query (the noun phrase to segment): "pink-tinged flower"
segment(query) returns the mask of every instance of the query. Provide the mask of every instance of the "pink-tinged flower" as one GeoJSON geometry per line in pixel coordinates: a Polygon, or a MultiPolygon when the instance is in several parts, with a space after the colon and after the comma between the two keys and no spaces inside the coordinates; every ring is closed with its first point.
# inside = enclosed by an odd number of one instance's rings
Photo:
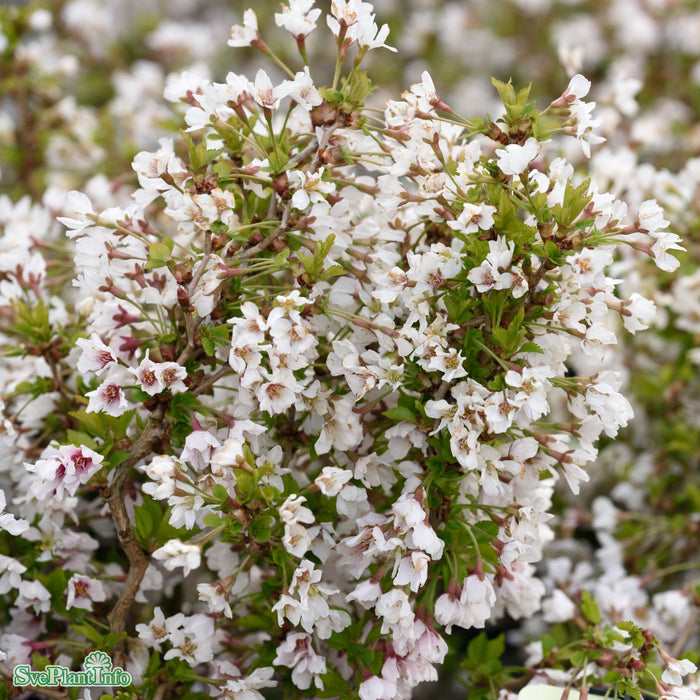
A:
{"type": "Polygon", "coordinates": [[[660,207],[655,199],[651,199],[643,201],[638,210],[638,215],[639,229],[646,232],[655,237],[664,234],[658,233],[663,229],[667,228],[670,222],[664,218],[664,210],[660,207]]]}
{"type": "Polygon", "coordinates": [[[446,592],[437,598],[434,610],[435,620],[441,625],[445,626],[446,632],[451,633],[453,625],[461,626],[460,622],[462,614],[462,607],[459,600],[451,592],[446,592]]]}
{"type": "Polygon", "coordinates": [[[151,622],[147,624],[137,624],[135,628],[139,638],[145,642],[151,648],[160,650],[160,644],[168,639],[169,635],[169,631],[166,625],[166,620],[160,607],[154,608],[154,616],[151,622]]]}
{"type": "Polygon", "coordinates": [[[524,145],[510,144],[497,151],[496,155],[498,159],[498,167],[505,175],[517,175],[525,171],[528,165],[539,153],[539,143],[533,136],[527,139],[524,145]]]}
{"type": "Polygon", "coordinates": [[[395,586],[403,586],[408,585],[411,591],[416,592],[424,585],[427,579],[430,558],[424,552],[418,551],[413,551],[410,555],[402,558],[395,576],[393,582],[395,586]]]}
{"type": "Polygon", "coordinates": [[[311,638],[308,634],[296,633],[290,633],[278,648],[276,656],[272,663],[277,666],[281,665],[292,669],[292,681],[297,688],[304,690],[308,689],[313,681],[315,685],[321,691],[324,686],[320,676],[326,673],[326,660],[315,652],[311,644],[311,638]]]}
{"type": "Polygon", "coordinates": [[[24,463],[27,470],[36,474],[35,479],[30,488],[37,499],[41,500],[52,494],[59,500],[63,498],[64,490],[72,496],[76,493],[80,485],[86,483],[96,471],[100,469],[103,458],[100,454],[84,446],[67,445],[56,448],[51,446],[45,449],[40,460],[33,465],[24,463]]]}
{"type": "Polygon", "coordinates": [[[81,374],[91,372],[99,375],[109,366],[117,362],[117,358],[112,349],[101,340],[97,333],[92,333],[89,339],[83,338],[77,340],[75,344],[83,350],[76,367],[81,374]]]}
{"type": "Polygon", "coordinates": [[[28,521],[21,519],[16,519],[13,514],[5,512],[6,504],[6,498],[4,490],[0,489],[0,529],[7,531],[12,535],[18,535],[26,531],[29,527],[28,521]]]}
{"type": "Polygon", "coordinates": [[[231,27],[230,34],[230,38],[227,43],[231,47],[241,47],[250,46],[260,39],[258,27],[257,17],[253,9],[249,9],[244,12],[243,19],[243,25],[235,25],[231,27]]]}
{"type": "Polygon", "coordinates": [[[358,583],[352,592],[346,595],[346,600],[349,601],[355,600],[366,609],[374,606],[382,594],[382,589],[380,583],[369,579],[358,583]]]}
{"type": "Polygon", "coordinates": [[[48,611],[51,606],[51,595],[41,582],[37,581],[28,581],[24,580],[19,587],[19,594],[16,600],[16,606],[20,609],[25,609],[31,607],[37,615],[48,611]]]}
{"type": "Polygon", "coordinates": [[[469,203],[465,203],[462,211],[456,220],[447,222],[449,227],[466,234],[477,232],[479,229],[484,230],[490,229],[494,224],[494,218],[493,216],[496,212],[496,208],[489,205],[478,205],[469,203]]]}
{"type": "Polygon", "coordinates": [[[290,93],[290,82],[286,81],[278,86],[273,86],[271,79],[263,69],[259,69],[256,75],[255,82],[249,86],[249,92],[257,104],[264,108],[272,110],[277,109],[281,100],[290,93]]]}
{"type": "Polygon", "coordinates": [[[188,435],[185,441],[185,445],[181,453],[180,458],[181,462],[188,462],[198,471],[204,470],[209,463],[213,449],[221,447],[221,445],[218,439],[208,431],[204,430],[195,430],[188,435]]]}
{"type": "Polygon", "coordinates": [[[489,577],[481,579],[478,575],[474,574],[465,579],[463,583],[462,594],[459,602],[467,608],[466,618],[470,624],[460,626],[483,628],[491,613],[492,608],[496,602],[496,595],[491,581],[489,577]]]}
{"type": "Polygon", "coordinates": [[[296,73],[293,81],[286,81],[289,97],[298,104],[309,110],[313,107],[321,104],[323,99],[320,93],[313,83],[308,66],[305,66],[303,70],[296,73]]]}
{"type": "Polygon", "coordinates": [[[296,39],[305,38],[309,33],[315,29],[317,20],[321,13],[321,9],[312,9],[315,0],[289,0],[289,6],[282,5],[282,12],[274,15],[276,25],[284,28],[292,34],[296,39]]]}
{"type": "Polygon", "coordinates": [[[655,317],[656,313],[656,306],[652,300],[644,298],[634,291],[627,301],[623,302],[621,316],[625,329],[633,334],[637,331],[647,329],[655,317]]]}
{"type": "MultiPolygon", "coordinates": [[[[284,413],[289,407],[293,405],[296,399],[296,395],[293,389],[288,385],[281,381],[269,381],[260,385],[256,390],[256,395],[258,399],[261,410],[274,414],[284,413]]],[[[274,375],[268,375],[271,380],[277,379],[274,375]]]]}
{"type": "Polygon", "coordinates": [[[696,665],[688,659],[677,659],[670,656],[665,652],[661,650],[660,652],[666,667],[662,675],[662,682],[666,683],[673,686],[681,686],[683,683],[683,677],[689,674],[695,673],[697,669],[696,665]]]}
{"type": "Polygon", "coordinates": [[[559,589],[555,589],[551,596],[543,602],[542,607],[543,619],[548,623],[563,622],[573,619],[576,612],[576,607],[572,600],[567,596],[565,592],[559,589]]]}
{"type": "Polygon", "coordinates": [[[284,528],[283,544],[286,550],[294,556],[300,558],[304,556],[311,546],[312,540],[306,528],[301,524],[293,522],[294,523],[285,523],[284,528]]]}
{"type": "Polygon", "coordinates": [[[416,658],[421,659],[430,663],[442,663],[448,651],[448,647],[446,641],[431,627],[427,627],[420,619],[416,619],[414,629],[412,635],[416,640],[413,651],[409,654],[409,658],[416,658]]]}
{"type": "Polygon", "coordinates": [[[84,609],[89,611],[93,611],[93,602],[101,602],[106,600],[106,594],[102,582],[80,574],[75,574],[68,580],[67,588],[66,609],[77,608],[84,609]]]}
{"type": "Polygon", "coordinates": [[[393,629],[398,628],[405,631],[413,626],[414,620],[414,614],[407,594],[401,589],[393,588],[388,592],[383,594],[377,602],[375,606],[375,611],[378,617],[382,617],[382,635],[393,629]]]}
{"type": "Polygon", "coordinates": [[[567,100],[580,100],[588,95],[592,83],[581,74],[576,74],[571,79],[565,93],[567,100]]]}
{"type": "Polygon", "coordinates": [[[18,589],[22,582],[22,574],[27,571],[26,567],[15,559],[4,555],[0,555],[0,595],[6,595],[12,588],[18,589]]]}
{"type": "Polygon", "coordinates": [[[332,193],[335,189],[335,184],[323,180],[324,168],[320,167],[316,172],[312,172],[296,170],[288,172],[289,189],[294,191],[292,198],[292,204],[296,209],[305,210],[312,203],[317,203],[324,200],[323,195],[332,193]]]}
{"type": "Polygon", "coordinates": [[[187,371],[185,367],[176,362],[157,363],[156,371],[156,378],[168,389],[174,394],[187,391],[187,386],[184,381],[187,377],[187,371]]]}
{"type": "Polygon", "coordinates": [[[359,700],[391,700],[397,696],[397,687],[396,683],[379,676],[371,676],[361,683],[358,690],[359,700]]]}
{"type": "Polygon", "coordinates": [[[314,516],[311,510],[302,504],[307,501],[304,496],[296,495],[290,495],[280,507],[278,511],[283,522],[291,524],[297,522],[310,524],[314,522],[314,516]]]}
{"type": "Polygon", "coordinates": [[[225,698],[240,698],[240,700],[259,700],[264,697],[260,693],[256,692],[260,689],[278,686],[277,682],[271,679],[275,670],[271,667],[257,668],[245,678],[237,678],[233,680],[229,680],[222,689],[225,698]]]}
{"type": "Polygon", "coordinates": [[[202,614],[197,614],[187,618],[182,629],[174,629],[170,631],[169,641],[173,648],[167,651],[164,656],[165,660],[176,658],[186,661],[192,666],[212,660],[214,656],[212,643],[215,637],[214,620],[209,616],[202,614]]]}
{"type": "Polygon", "coordinates": [[[383,24],[380,29],[373,20],[355,24],[348,33],[348,36],[355,40],[360,47],[364,50],[370,50],[378,48],[385,48],[396,53],[397,49],[386,44],[385,41],[389,34],[390,29],[388,24],[383,24]]]}
{"type": "Polygon", "coordinates": [[[185,543],[178,539],[173,539],[168,541],[165,545],[154,551],[152,555],[154,559],[163,561],[163,565],[169,572],[178,567],[183,567],[185,577],[189,574],[191,570],[199,568],[201,560],[201,550],[199,546],[193,544],[185,543]]]}
{"type": "Polygon", "coordinates": [[[411,86],[410,90],[417,98],[417,107],[421,112],[428,113],[434,108],[443,103],[438,95],[432,78],[428,72],[424,71],[421,76],[421,82],[411,86]]]}
{"type": "Polygon", "coordinates": [[[327,16],[327,23],[337,38],[341,26],[350,27],[358,23],[374,23],[374,16],[372,12],[373,8],[372,4],[364,2],[361,0],[332,0],[331,7],[331,12],[332,16],[327,16]]]}
{"type": "Polygon", "coordinates": [[[679,244],[681,240],[680,236],[671,232],[657,232],[657,237],[651,249],[651,253],[657,267],[662,270],[670,272],[675,270],[679,267],[680,263],[678,259],[668,252],[672,250],[685,251],[686,249],[679,244]]]}
{"type": "Polygon", "coordinates": [[[165,385],[158,376],[159,363],[154,362],[148,357],[148,350],[146,356],[139,364],[138,368],[129,368],[128,371],[136,377],[139,383],[140,389],[149,395],[152,396],[161,392],[165,389],[165,385]]]}
{"type": "Polygon", "coordinates": [[[354,476],[350,470],[343,469],[336,467],[324,467],[321,473],[316,478],[314,482],[322,493],[329,497],[338,495],[346,483],[354,476]]]}
{"type": "Polygon", "coordinates": [[[65,217],[57,217],[57,220],[69,229],[68,235],[71,239],[86,228],[92,226],[94,222],[95,213],[89,198],[83,193],[76,191],[71,191],[66,198],[66,208],[70,210],[75,214],[77,218],[65,217]]]}
{"type": "Polygon", "coordinates": [[[131,406],[127,400],[123,391],[119,385],[109,380],[105,380],[98,388],[85,394],[90,399],[85,412],[103,412],[115,417],[119,416],[130,410],[131,406]]]}
{"type": "Polygon", "coordinates": [[[593,119],[592,115],[593,109],[597,106],[595,102],[586,103],[578,100],[570,105],[570,113],[571,117],[569,121],[571,125],[564,128],[565,133],[573,133],[579,141],[583,152],[586,157],[590,157],[590,144],[594,145],[605,142],[606,139],[594,133],[593,129],[601,125],[601,119],[593,119]]]}

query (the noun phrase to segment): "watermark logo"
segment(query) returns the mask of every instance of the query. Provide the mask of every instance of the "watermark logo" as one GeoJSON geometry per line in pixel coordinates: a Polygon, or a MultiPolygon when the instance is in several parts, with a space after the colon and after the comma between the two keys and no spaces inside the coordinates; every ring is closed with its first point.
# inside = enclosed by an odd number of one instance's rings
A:
{"type": "Polygon", "coordinates": [[[15,666],[13,673],[13,684],[18,687],[31,685],[38,687],[53,687],[128,686],[132,683],[131,675],[123,669],[119,667],[114,668],[111,659],[105,652],[97,651],[88,654],[83,663],[83,671],[72,671],[66,667],[55,665],[47,665],[43,671],[35,671],[27,664],[15,666]]]}

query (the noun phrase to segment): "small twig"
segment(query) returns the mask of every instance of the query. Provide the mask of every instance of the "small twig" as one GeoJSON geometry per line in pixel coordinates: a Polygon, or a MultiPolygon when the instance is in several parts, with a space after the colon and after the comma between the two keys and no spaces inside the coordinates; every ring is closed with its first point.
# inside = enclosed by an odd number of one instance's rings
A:
{"type": "Polygon", "coordinates": [[[438,401],[442,400],[445,396],[448,390],[451,386],[450,382],[443,381],[440,386],[437,390],[433,397],[433,400],[438,401]]]}
{"type": "Polygon", "coordinates": [[[288,161],[286,165],[287,169],[291,166],[304,161],[309,155],[318,149],[319,143],[317,139],[313,138],[311,142],[301,151],[297,155],[293,157],[288,161]]]}
{"type": "Polygon", "coordinates": [[[259,253],[266,249],[281,235],[285,232],[292,207],[291,199],[285,206],[280,224],[276,230],[262,241],[251,248],[246,250],[239,255],[237,259],[239,261],[254,257],[259,253]]]}
{"type": "Polygon", "coordinates": [[[231,368],[226,364],[214,373],[201,382],[197,387],[189,392],[194,396],[201,394],[220,379],[230,373],[231,373],[231,368]]]}
{"type": "Polygon", "coordinates": [[[205,233],[205,252],[196,271],[195,272],[187,290],[189,298],[191,297],[196,289],[196,287],[202,276],[211,257],[211,231],[207,230],[205,233]]]}

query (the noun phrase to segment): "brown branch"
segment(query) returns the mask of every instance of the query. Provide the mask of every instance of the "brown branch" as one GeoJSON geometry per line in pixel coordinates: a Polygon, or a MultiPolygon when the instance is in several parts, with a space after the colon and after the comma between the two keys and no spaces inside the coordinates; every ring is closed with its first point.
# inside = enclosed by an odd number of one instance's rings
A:
{"type": "MultiPolygon", "coordinates": [[[[150,418],[143,431],[132,447],[130,456],[115,468],[113,482],[106,490],[103,496],[110,506],[110,511],[121,546],[129,561],[129,569],[121,592],[117,601],[108,616],[111,634],[119,634],[125,631],[127,615],[132,605],[148,565],[148,560],[136,539],[129,518],[124,498],[124,491],[132,469],[137,463],[151,452],[155,443],[163,434],[162,422],[164,410],[160,406],[150,418]]],[[[115,666],[124,666],[123,643],[115,649],[115,666]]]]}

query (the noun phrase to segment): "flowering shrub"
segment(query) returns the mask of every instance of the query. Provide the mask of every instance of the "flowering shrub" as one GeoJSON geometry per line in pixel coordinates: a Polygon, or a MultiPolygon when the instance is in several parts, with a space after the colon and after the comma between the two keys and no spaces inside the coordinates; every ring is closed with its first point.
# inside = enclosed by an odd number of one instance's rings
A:
{"type": "MultiPolygon", "coordinates": [[[[299,54],[283,60],[262,37],[253,9],[231,30],[229,46],[258,48],[286,78],[259,68],[253,78],[229,71],[223,83],[191,70],[169,80],[165,94],[182,129],[132,158],[138,184],[130,189],[127,176],[93,179],[66,196],[57,182],[45,187],[20,144],[12,176],[28,196],[0,199],[1,249],[2,436],[7,455],[0,498],[3,676],[19,664],[78,666],[89,651],[104,651],[132,676],[122,698],[408,697],[454,656],[472,697],[510,699],[525,684],[543,682],[582,689],[601,684],[616,694],[696,697],[695,663],[680,656],[695,627],[698,589],[675,581],[649,593],[639,584],[693,569],[698,517],[670,518],[669,490],[680,488],[697,511],[692,469],[698,443],[686,437],[694,406],[668,390],[661,408],[679,419],[673,427],[649,417],[639,440],[618,439],[634,414],[660,410],[658,398],[677,377],[692,381],[697,310],[686,302],[698,274],[673,278],[683,246],[657,199],[604,176],[603,159],[575,168],[603,139],[587,79],[576,73],[549,106],[537,108],[536,89],[493,80],[503,116],[462,116],[440,97],[429,73],[380,112],[367,104],[374,87],[362,64],[391,39],[367,2],[334,0],[326,17],[308,1],[292,0],[274,16],[299,54]],[[509,666],[502,636],[474,634],[464,654],[455,628],[494,630],[506,619],[529,639],[523,666],[509,666]],[[307,37],[324,19],[334,40],[335,70],[324,88],[308,58],[307,37]],[[576,503],[611,476],[598,472],[608,461],[630,472],[598,491],[629,499],[635,513],[623,514],[600,494],[588,520],[576,503]],[[590,524],[603,553],[599,572],[570,545],[584,546],[564,531],[590,524]],[[664,306],[668,328],[644,342],[657,305],[664,306]],[[661,366],[660,342],[681,347],[661,366]],[[658,282],[645,296],[639,271],[658,282]],[[658,463],[648,456],[654,443],[665,445],[658,463]],[[637,378],[628,393],[622,391],[625,374],[637,378]]],[[[15,15],[17,36],[4,49],[21,66],[20,36],[36,17],[15,15]]],[[[104,158],[84,129],[75,128],[70,138],[85,141],[87,171],[104,158]]],[[[665,202],[677,222],[696,192],[697,172],[685,200],[665,202]]],[[[20,81],[11,95],[18,105],[31,94],[20,81]]],[[[77,697],[77,690],[43,690],[52,697],[77,697]]]]}

